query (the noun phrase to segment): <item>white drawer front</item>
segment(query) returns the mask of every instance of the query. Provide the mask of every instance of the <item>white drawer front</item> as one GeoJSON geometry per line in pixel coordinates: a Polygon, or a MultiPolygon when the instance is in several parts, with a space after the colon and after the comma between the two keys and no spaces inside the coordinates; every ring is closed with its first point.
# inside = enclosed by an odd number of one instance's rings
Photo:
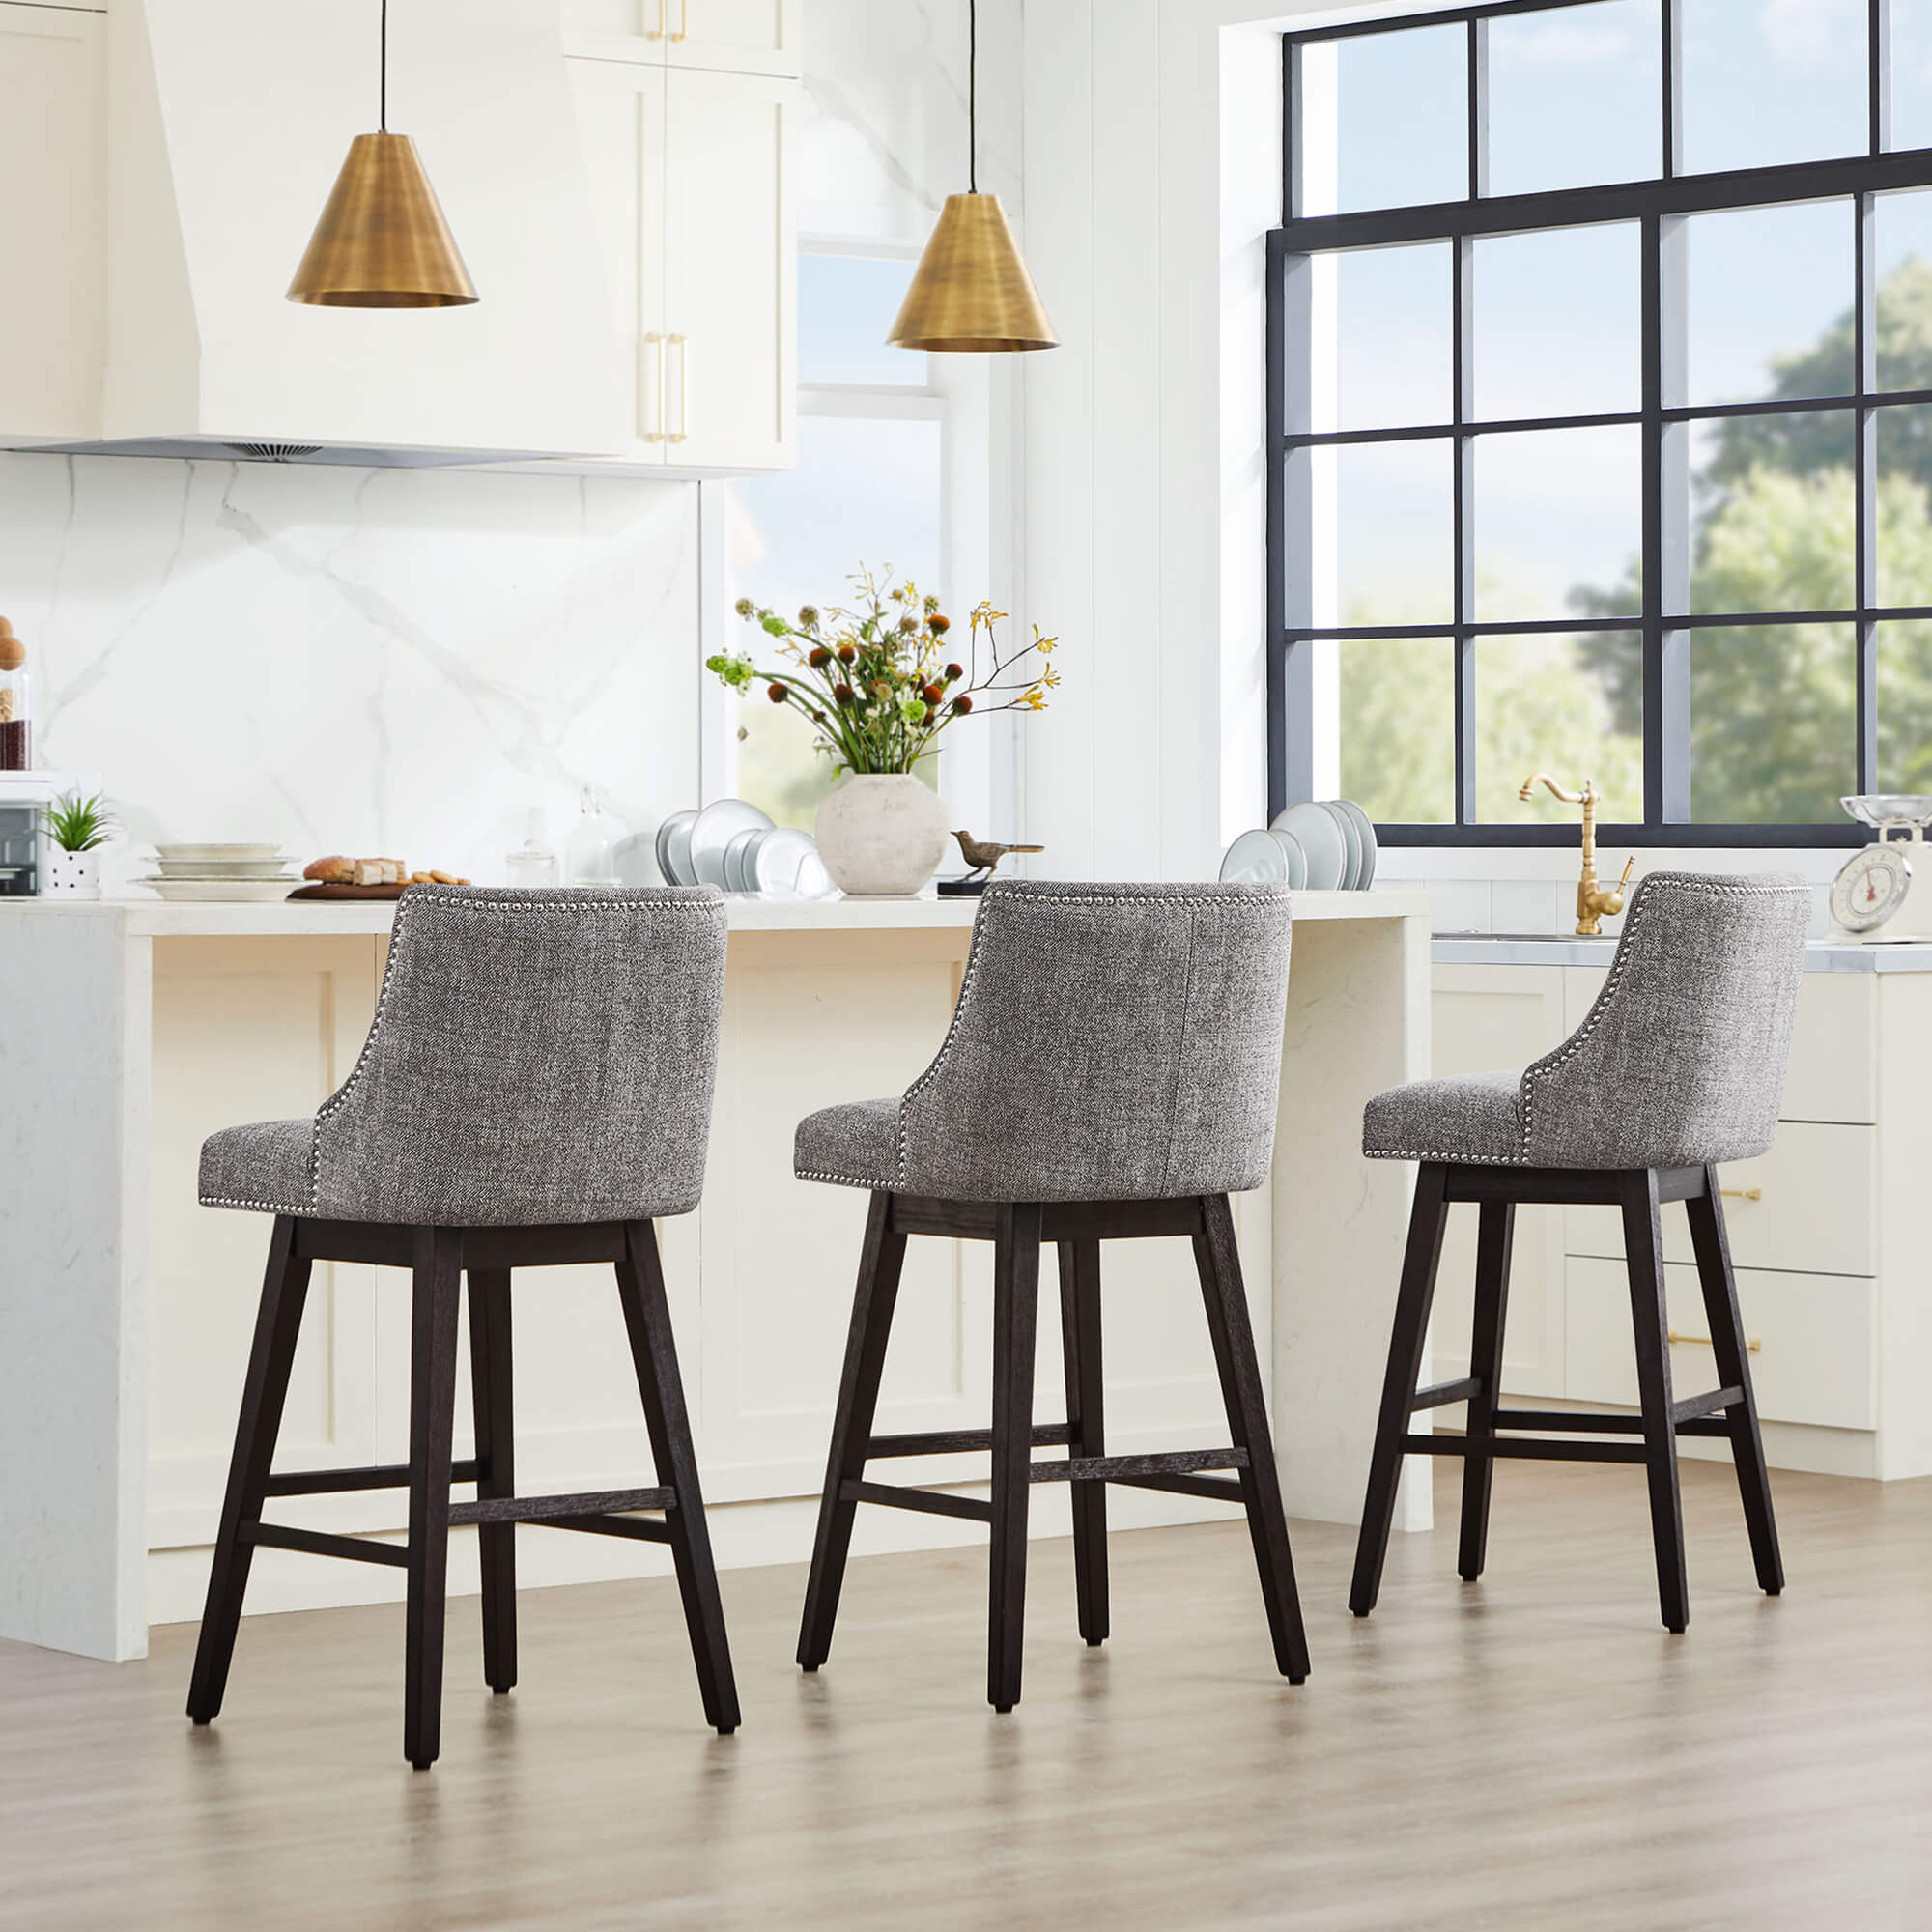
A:
{"type": "MultiPolygon", "coordinates": [[[[1719,1173],[1731,1250],[1735,1266],[1854,1276],[1875,1274],[1875,1129],[1853,1125],[1788,1122],[1780,1126],[1774,1150],[1760,1159],[1731,1164],[1719,1173]]],[[[1613,1208],[1573,1208],[1566,1210],[1566,1243],[1569,1254],[1621,1259],[1623,1248],[1620,1215],[1613,1208]]],[[[1665,1260],[1688,1263],[1693,1259],[1686,1213],[1680,1206],[1665,1205],[1662,1213],[1665,1260]]]]}
{"type": "MultiPolygon", "coordinates": [[[[1870,1280],[1758,1270],[1739,1270],[1738,1291],[1747,1337],[1761,1344],[1748,1357],[1761,1416],[1768,1420],[1854,1429],[1875,1428],[1875,1286],[1870,1280]]],[[[1566,1267],[1566,1393],[1571,1401],[1636,1406],[1634,1332],[1627,1277],[1622,1263],[1572,1256],[1566,1267]]],[[[1697,1273],[1691,1266],[1668,1265],[1666,1283],[1670,1328],[1682,1337],[1709,1338],[1697,1273]]],[[[1674,1393],[1680,1399],[1719,1385],[1713,1351],[1707,1344],[1686,1339],[1670,1349],[1674,1393]]]]}

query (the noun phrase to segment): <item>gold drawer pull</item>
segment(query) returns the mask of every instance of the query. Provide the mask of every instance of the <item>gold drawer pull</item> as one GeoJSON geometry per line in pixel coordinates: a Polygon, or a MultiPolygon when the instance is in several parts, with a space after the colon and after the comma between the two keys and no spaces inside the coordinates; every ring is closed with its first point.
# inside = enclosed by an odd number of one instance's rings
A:
{"type": "Polygon", "coordinates": [[[1749,1202],[1760,1202],[1763,1197],[1763,1187],[1735,1188],[1720,1187],[1719,1191],[1722,1198],[1738,1199],[1749,1202]]]}
{"type": "MultiPolygon", "coordinates": [[[[1715,1347],[1711,1336],[1682,1333],[1670,1328],[1667,1332],[1667,1340],[1670,1345],[1685,1345],[1706,1347],[1715,1347]]],[[[1763,1346],[1761,1338],[1752,1337],[1747,1338],[1746,1347],[1749,1352],[1760,1352],[1763,1346]]]]}

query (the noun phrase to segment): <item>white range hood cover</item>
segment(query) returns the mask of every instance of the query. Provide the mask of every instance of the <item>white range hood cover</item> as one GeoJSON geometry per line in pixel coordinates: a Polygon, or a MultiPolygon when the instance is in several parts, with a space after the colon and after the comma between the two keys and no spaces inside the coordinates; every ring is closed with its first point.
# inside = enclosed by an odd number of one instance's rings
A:
{"type": "Polygon", "coordinates": [[[414,138],[482,299],[470,307],[405,311],[304,307],[284,295],[353,137],[377,124],[378,0],[117,0],[110,15],[110,324],[100,440],[316,444],[446,455],[608,454],[624,448],[620,367],[565,69],[557,0],[391,0],[388,124],[414,138]]]}

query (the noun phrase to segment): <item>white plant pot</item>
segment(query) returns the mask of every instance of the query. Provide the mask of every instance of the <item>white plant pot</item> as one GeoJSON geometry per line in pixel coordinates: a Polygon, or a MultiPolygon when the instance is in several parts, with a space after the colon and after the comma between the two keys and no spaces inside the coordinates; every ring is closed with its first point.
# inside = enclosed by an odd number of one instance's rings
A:
{"type": "Polygon", "coordinates": [[[943,857],[949,834],[946,809],[938,795],[913,775],[847,775],[819,806],[814,825],[819,855],[832,880],[850,896],[901,896],[916,894],[931,877],[943,857]]]}
{"type": "Polygon", "coordinates": [[[45,861],[41,872],[41,892],[43,896],[80,900],[97,900],[100,897],[99,856],[99,848],[77,853],[50,845],[45,848],[45,861]]]}

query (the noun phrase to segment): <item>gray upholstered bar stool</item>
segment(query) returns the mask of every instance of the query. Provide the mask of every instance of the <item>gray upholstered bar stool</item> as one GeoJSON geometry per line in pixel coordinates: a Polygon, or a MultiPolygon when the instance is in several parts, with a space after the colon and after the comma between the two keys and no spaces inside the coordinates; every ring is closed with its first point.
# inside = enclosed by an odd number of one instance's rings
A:
{"type": "Polygon", "coordinates": [[[737,1727],[739,1709],[652,1223],[695,1208],[702,1187],[722,1009],[726,916],[715,891],[530,892],[415,887],[400,900],[375,1020],[354,1071],[315,1118],[229,1128],[205,1143],[199,1180],[203,1203],[276,1216],[187,1707],[196,1724],[211,1721],[221,1705],[254,1548],[269,1547],[408,1567],[404,1753],[420,1770],[439,1755],[447,1533],[453,1523],[478,1526],[486,1680],[500,1694],[517,1681],[514,1525],[523,1521],[670,1545],[707,1719],[723,1733],[737,1727]],[[520,1498],[513,1484],[511,1285],[514,1268],[597,1261],[613,1264],[657,1472],[654,1488],[596,1494],[520,1498]],[[413,1271],[409,1464],[273,1475],[270,1468],[312,1264],[336,1259],[413,1271]],[[263,1522],[265,1497],[408,1486],[407,1548],[263,1522]],[[468,1273],[476,1460],[452,1463],[459,1293],[468,1273]],[[477,1501],[451,1505],[452,1482],[475,1482],[477,1501]]]}
{"type": "Polygon", "coordinates": [[[1110,1482],[1209,1497],[1245,1508],[1279,1669],[1298,1684],[1309,1667],[1275,1463],[1227,1197],[1265,1179],[1272,1152],[1290,947],[1287,891],[1261,886],[993,884],[980,904],[956,1011],[935,1061],[902,1096],[834,1107],[809,1117],[796,1132],[798,1175],[872,1192],[797,1659],[810,1672],[828,1657],[857,1503],[878,1503],[987,1521],[991,1530],[988,1701],[1004,1713],[1020,1697],[1029,1485],[1071,1482],[1079,1631],[1091,1645],[1108,1635],[1104,1485],[1110,1482]],[[1220,1449],[1107,1457],[1102,1427],[1100,1243],[1110,1238],[1190,1236],[1233,1441],[1220,1449]],[[914,1234],[990,1240],[994,1248],[993,1416],[991,1430],[875,1437],[873,1420],[906,1241],[914,1234]],[[1058,1243],[1067,1422],[1036,1426],[1033,1413],[1038,1257],[1042,1241],[1058,1243]],[[990,1449],[991,1501],[867,1481],[867,1461],[990,1449]],[[1064,1444],[1069,1458],[1034,1463],[1032,1448],[1064,1444]]]}
{"type": "Polygon", "coordinates": [[[1464,1458],[1458,1568],[1471,1581],[1484,1568],[1493,1462],[1500,1457],[1645,1463],[1662,1623],[1681,1634],[1690,1617],[1675,1438],[1684,1434],[1730,1440],[1759,1584],[1775,1596],[1784,1581],[1716,1170],[1720,1163],[1759,1156],[1773,1145],[1803,965],[1810,896],[1795,875],[1726,877],[1658,871],[1636,889],[1604,990],[1574,1037],[1524,1071],[1425,1080],[1377,1095],[1366,1108],[1363,1151],[1371,1157],[1421,1162],[1350,1602],[1365,1617],[1377,1603],[1403,1456],[1422,1452],[1464,1458]],[[1521,1203],[1609,1204],[1622,1209],[1641,1412],[1634,1418],[1498,1406],[1515,1205],[1521,1203]],[[1417,1391],[1447,1208],[1458,1201],[1480,1204],[1471,1362],[1467,1378],[1417,1391]],[[1685,1202],[1720,1387],[1680,1400],[1671,1386],[1660,1204],[1685,1202]],[[1408,1433],[1416,1410],[1466,1401],[1466,1432],[1462,1437],[1408,1433]],[[1642,1443],[1560,1440],[1562,1434],[1642,1435],[1642,1443]]]}

